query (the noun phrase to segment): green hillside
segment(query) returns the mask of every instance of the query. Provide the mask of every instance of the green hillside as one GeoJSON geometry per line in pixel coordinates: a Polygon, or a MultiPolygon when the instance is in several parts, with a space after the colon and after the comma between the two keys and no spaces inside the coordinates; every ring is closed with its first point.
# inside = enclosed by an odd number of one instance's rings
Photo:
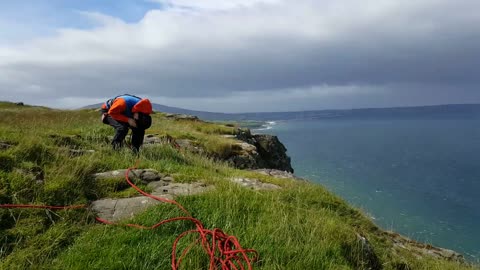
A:
{"type": "MultiPolygon", "coordinates": [[[[257,250],[260,256],[253,264],[253,269],[479,269],[477,267],[428,255],[434,248],[428,245],[398,240],[397,236],[380,229],[365,215],[319,185],[293,179],[280,179],[250,171],[235,169],[222,160],[234,152],[236,139],[224,135],[234,135],[238,130],[233,126],[186,120],[179,121],[156,112],[152,127],[146,132],[160,138],[187,139],[205,151],[198,153],[176,148],[167,142],[142,148],[139,167],[157,170],[163,174],[172,176],[179,183],[200,182],[215,188],[202,194],[175,197],[179,202],[209,229],[218,228],[238,238],[243,247],[257,250]],[[229,180],[236,177],[258,179],[263,182],[278,185],[280,189],[259,191],[245,188],[229,180]]],[[[112,151],[108,137],[113,135],[113,129],[101,123],[99,113],[93,110],[65,111],[0,102],[0,204],[70,205],[87,204],[102,198],[120,198],[138,196],[137,192],[116,181],[95,181],[91,176],[96,173],[133,167],[137,159],[130,150],[112,151]]],[[[190,221],[170,223],[153,230],[141,230],[127,227],[104,225],[95,220],[96,214],[86,209],[52,211],[40,209],[0,209],[0,269],[171,269],[172,245],[178,235],[195,227],[190,221]]],[[[150,226],[162,220],[184,214],[172,205],[160,204],[122,223],[136,223],[150,226]]],[[[208,269],[209,259],[198,245],[182,260],[181,269],[208,269]]],[[[196,239],[191,236],[180,243],[180,250],[191,245],[196,239]]],[[[139,185],[148,191],[148,186],[139,185]]]]}

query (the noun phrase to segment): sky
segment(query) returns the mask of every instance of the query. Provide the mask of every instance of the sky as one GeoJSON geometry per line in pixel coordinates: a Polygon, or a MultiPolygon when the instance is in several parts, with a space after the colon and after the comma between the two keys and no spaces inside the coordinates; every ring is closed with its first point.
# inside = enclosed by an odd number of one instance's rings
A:
{"type": "Polygon", "coordinates": [[[480,103],[480,0],[362,0],[135,0],[86,0],[78,1],[56,0],[23,0],[19,1],[0,1],[0,99],[56,108],[76,108],[102,102],[111,97],[126,93],[148,98],[155,103],[189,109],[217,112],[241,112],[286,111],[408,106],[460,103],[480,103]]]}

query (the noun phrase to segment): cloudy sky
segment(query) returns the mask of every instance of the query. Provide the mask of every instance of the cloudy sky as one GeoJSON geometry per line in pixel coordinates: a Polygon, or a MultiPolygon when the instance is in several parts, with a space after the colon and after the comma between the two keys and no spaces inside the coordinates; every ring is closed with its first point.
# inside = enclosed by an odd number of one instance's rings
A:
{"type": "Polygon", "coordinates": [[[0,100],[18,101],[59,108],[76,108],[102,101],[117,94],[130,93],[149,98],[156,103],[198,110],[226,112],[278,111],[422,105],[454,103],[480,103],[480,0],[361,0],[124,0],[86,0],[78,1],[56,0],[0,1],[0,100]]]}

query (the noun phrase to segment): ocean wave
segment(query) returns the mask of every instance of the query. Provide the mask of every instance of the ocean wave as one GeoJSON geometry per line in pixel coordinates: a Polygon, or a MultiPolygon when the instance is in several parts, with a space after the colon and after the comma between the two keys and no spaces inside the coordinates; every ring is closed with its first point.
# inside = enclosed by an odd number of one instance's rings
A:
{"type": "Polygon", "coordinates": [[[269,130],[273,128],[277,123],[276,121],[269,121],[265,122],[260,128],[255,129],[256,131],[269,130]]]}

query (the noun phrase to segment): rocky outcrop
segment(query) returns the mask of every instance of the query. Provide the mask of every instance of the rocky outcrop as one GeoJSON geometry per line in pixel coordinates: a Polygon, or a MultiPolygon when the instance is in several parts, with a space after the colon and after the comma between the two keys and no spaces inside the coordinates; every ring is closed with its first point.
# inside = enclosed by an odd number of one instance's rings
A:
{"type": "MultiPolygon", "coordinates": [[[[106,199],[94,201],[91,205],[91,209],[97,214],[99,218],[110,221],[115,222],[119,221],[123,219],[131,218],[135,215],[146,210],[148,207],[159,204],[162,202],[146,197],[142,197],[138,197],[122,199],[106,199]]],[[[160,197],[167,199],[172,199],[172,196],[168,195],[163,195],[160,197]]]]}
{"type": "MultiPolygon", "coordinates": [[[[129,176],[128,174],[129,179],[135,182],[139,182],[146,184],[155,181],[159,181],[166,177],[164,174],[162,174],[155,170],[151,169],[135,169],[129,171],[129,176]]],[[[122,169],[118,170],[110,171],[99,173],[94,174],[95,181],[101,181],[107,179],[125,179],[125,174],[126,176],[127,169],[122,169]]]]}
{"type": "Polygon", "coordinates": [[[255,146],[251,144],[244,142],[237,142],[232,147],[232,152],[231,156],[226,160],[235,167],[239,169],[251,169],[258,168],[258,161],[260,157],[255,146]]]}
{"type": "Polygon", "coordinates": [[[243,178],[232,178],[231,181],[242,186],[243,187],[255,190],[273,190],[280,189],[281,187],[277,185],[269,183],[264,183],[257,179],[243,178]]]}
{"type": "Polygon", "coordinates": [[[253,171],[261,174],[270,176],[275,178],[282,179],[294,179],[299,181],[303,181],[307,182],[308,180],[298,177],[292,173],[285,171],[278,170],[274,169],[257,169],[255,170],[251,170],[253,171]]]}
{"type": "MultiPolygon", "coordinates": [[[[252,135],[248,129],[239,129],[236,135],[223,135],[223,137],[238,140],[232,146],[231,153],[227,158],[223,157],[214,157],[227,161],[235,167],[241,169],[273,169],[293,173],[290,157],[286,155],[287,150],[284,145],[280,142],[276,136],[270,135],[252,135]]],[[[168,135],[160,136],[156,134],[145,135],[144,144],[146,147],[158,144],[169,144],[175,147],[199,154],[205,154],[206,152],[199,144],[194,141],[187,139],[176,139],[168,135]]]]}
{"type": "Polygon", "coordinates": [[[278,137],[272,135],[262,134],[252,135],[249,129],[239,129],[235,138],[244,142],[234,145],[234,154],[227,160],[236,167],[242,169],[259,169],[263,168],[270,169],[276,169],[293,173],[294,171],[291,165],[291,158],[286,154],[287,150],[283,144],[278,139],[278,137]]]}
{"type": "Polygon", "coordinates": [[[283,144],[279,140],[277,136],[269,135],[253,135],[253,136],[257,143],[255,145],[259,154],[261,158],[259,161],[259,167],[264,168],[277,169],[293,173],[294,171],[291,165],[291,161],[290,157],[286,155],[287,150],[283,144]]]}
{"type": "MultiPolygon", "coordinates": [[[[91,209],[96,212],[100,218],[115,222],[124,219],[131,218],[137,214],[142,212],[151,206],[159,204],[163,202],[144,196],[137,196],[137,197],[117,199],[105,199],[94,201],[91,206],[91,209]]],[[[183,183],[167,183],[163,181],[159,181],[155,182],[151,182],[148,186],[154,190],[151,194],[157,197],[165,199],[172,200],[179,195],[192,195],[201,193],[213,189],[213,186],[208,186],[202,183],[191,183],[187,184],[183,183]]]]}
{"type": "MultiPolygon", "coordinates": [[[[171,200],[180,195],[192,195],[201,193],[213,189],[213,186],[209,186],[200,182],[190,183],[175,183],[173,177],[162,174],[155,170],[151,169],[138,169],[129,171],[129,178],[133,181],[139,181],[145,184],[152,190],[151,194],[157,197],[171,200]]],[[[130,218],[139,213],[147,209],[148,207],[162,203],[162,202],[143,196],[117,199],[108,198],[95,201],[91,204],[91,208],[100,218],[115,222],[123,219],[130,218]]],[[[124,179],[127,170],[126,169],[112,171],[94,174],[95,181],[103,181],[109,179],[124,179]]],[[[124,188],[129,187],[126,184],[124,188]]]]}
{"type": "Polygon", "coordinates": [[[424,257],[427,256],[445,260],[461,262],[465,262],[464,257],[460,254],[452,250],[436,247],[431,245],[418,242],[407,238],[397,233],[393,232],[384,232],[384,235],[391,239],[394,245],[394,249],[407,250],[420,257],[424,257]]]}

